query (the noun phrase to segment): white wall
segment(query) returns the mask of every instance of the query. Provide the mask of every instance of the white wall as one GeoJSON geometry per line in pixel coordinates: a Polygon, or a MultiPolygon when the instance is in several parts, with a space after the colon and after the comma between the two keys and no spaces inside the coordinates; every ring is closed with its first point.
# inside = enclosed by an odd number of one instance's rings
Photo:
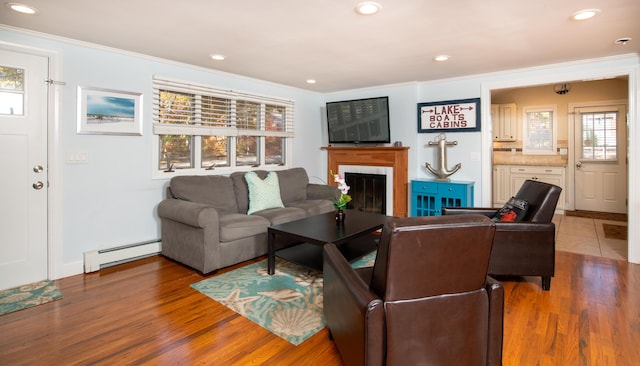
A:
{"type": "MultiPolygon", "coordinates": [[[[320,148],[327,145],[325,102],[386,95],[390,96],[391,139],[409,146],[409,179],[433,177],[424,168],[425,162],[436,163],[436,149],[425,146],[436,134],[417,134],[417,103],[482,97],[482,132],[448,133],[446,139],[458,141],[458,146],[448,149],[448,165],[462,164],[462,169],[450,177],[454,180],[471,180],[476,182],[475,206],[488,205],[491,200],[491,153],[490,92],[492,88],[540,84],[608,75],[630,74],[629,187],[639,186],[640,178],[637,168],[639,132],[635,125],[640,119],[638,110],[640,83],[637,76],[640,63],[637,56],[597,60],[436,81],[383,86],[323,95],[262,81],[83,44],[0,28],[0,41],[52,50],[59,54],[60,77],[67,85],[60,87],[59,131],[56,140],[60,160],[49,166],[60,166],[58,183],[62,197],[58,215],[62,233],[59,242],[52,243],[53,249],[61,252],[58,276],[82,272],[82,252],[160,238],[160,226],[155,207],[162,198],[166,180],[151,180],[151,93],[151,77],[155,74],[237,90],[276,96],[295,100],[296,135],[292,166],[304,166],[313,180],[323,181],[326,176],[326,153],[320,148]],[[144,93],[143,136],[76,135],[76,89],[80,85],[144,93]],[[68,151],[86,151],[89,155],[88,164],[66,164],[63,159],[68,151]]],[[[629,191],[629,260],[640,264],[640,228],[631,224],[640,218],[640,197],[634,190],[629,191]]]]}
{"type": "Polygon", "coordinates": [[[295,100],[296,142],[294,148],[292,165],[306,167],[310,176],[326,177],[320,148],[322,127],[320,107],[323,103],[322,95],[315,93],[236,75],[208,70],[61,39],[56,39],[7,30],[0,28],[0,41],[56,51],[60,56],[61,80],[66,84],[59,87],[59,129],[57,142],[60,161],[49,166],[60,166],[60,202],[58,215],[62,216],[59,243],[51,243],[53,251],[60,251],[61,264],[54,265],[58,273],[51,274],[53,278],[82,272],[82,258],[85,251],[113,247],[150,240],[160,239],[160,222],[156,212],[157,205],[163,197],[167,180],[152,180],[152,141],[152,76],[156,74],[186,81],[194,81],[218,87],[286,98],[295,100]],[[80,135],[76,133],[77,86],[86,86],[143,93],[143,136],[80,135]],[[69,151],[83,151],[88,153],[88,164],[67,164],[64,160],[69,151]]]}
{"type": "MultiPolygon", "coordinates": [[[[326,101],[331,101],[383,96],[389,96],[391,132],[391,141],[401,141],[404,146],[409,146],[409,179],[431,179],[435,177],[424,167],[427,162],[436,168],[438,163],[437,148],[428,145],[429,140],[434,142],[439,133],[418,133],[418,114],[417,103],[476,98],[480,97],[480,87],[475,79],[465,80],[461,79],[435,82],[410,83],[347,91],[327,94],[326,101]]],[[[454,133],[446,133],[447,141],[458,141],[457,146],[447,148],[448,169],[461,162],[462,167],[459,171],[449,177],[453,180],[466,181],[475,181],[475,192],[481,192],[481,166],[480,155],[481,145],[481,132],[458,132],[454,133]]],[[[480,204],[480,195],[476,193],[475,206],[480,204]]],[[[485,123],[491,123],[482,121],[482,129],[485,123]]],[[[322,124],[327,124],[325,118],[322,124]]]]}
{"type": "Polygon", "coordinates": [[[552,65],[458,78],[432,81],[391,87],[387,86],[340,92],[327,95],[327,101],[389,95],[392,141],[400,139],[409,147],[409,179],[420,178],[434,178],[424,167],[426,162],[437,164],[436,148],[426,146],[427,142],[434,139],[436,134],[417,134],[417,103],[476,98],[481,97],[482,118],[482,132],[459,132],[446,134],[448,141],[458,141],[458,145],[447,150],[449,169],[459,162],[462,166],[461,170],[450,176],[451,180],[469,180],[475,182],[475,205],[489,207],[491,203],[491,160],[492,144],[490,112],[490,93],[492,89],[557,83],[562,81],[585,80],[624,75],[629,76],[629,210],[629,261],[640,264],[640,228],[632,223],[640,221],[640,194],[632,188],[640,185],[640,173],[637,168],[640,158],[637,146],[640,142],[640,133],[637,124],[640,119],[640,87],[639,74],[640,64],[638,55],[625,55],[623,56],[552,65]],[[401,101],[397,98],[406,98],[401,101]]]}

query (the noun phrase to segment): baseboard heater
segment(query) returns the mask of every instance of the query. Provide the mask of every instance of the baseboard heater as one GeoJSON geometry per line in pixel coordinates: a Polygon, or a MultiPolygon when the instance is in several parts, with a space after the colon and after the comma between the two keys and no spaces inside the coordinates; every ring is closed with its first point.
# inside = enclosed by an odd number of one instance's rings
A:
{"type": "Polygon", "coordinates": [[[107,249],[88,251],[84,253],[84,273],[94,272],[107,267],[128,262],[157,254],[161,251],[161,243],[160,239],[126,245],[107,249]]]}

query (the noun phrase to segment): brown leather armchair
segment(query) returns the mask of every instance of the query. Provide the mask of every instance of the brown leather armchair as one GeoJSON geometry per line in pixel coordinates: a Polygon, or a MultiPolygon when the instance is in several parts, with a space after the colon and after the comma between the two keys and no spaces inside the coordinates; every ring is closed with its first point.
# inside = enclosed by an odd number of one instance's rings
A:
{"type": "MultiPolygon", "coordinates": [[[[489,268],[489,275],[530,276],[542,276],[542,290],[549,290],[551,281],[555,270],[555,226],[552,220],[562,188],[554,185],[534,180],[526,180],[514,197],[526,200],[529,204],[528,211],[521,222],[497,222],[495,235],[489,268]]],[[[471,208],[445,207],[442,215],[478,214],[493,217],[499,209],[493,208],[471,208]]]]}
{"type": "Polygon", "coordinates": [[[459,216],[419,217],[392,219],[383,228],[374,267],[353,270],[334,244],[324,245],[324,311],[327,325],[346,365],[501,365],[502,352],[504,291],[501,284],[486,275],[495,228],[495,223],[480,214],[459,216]]]}

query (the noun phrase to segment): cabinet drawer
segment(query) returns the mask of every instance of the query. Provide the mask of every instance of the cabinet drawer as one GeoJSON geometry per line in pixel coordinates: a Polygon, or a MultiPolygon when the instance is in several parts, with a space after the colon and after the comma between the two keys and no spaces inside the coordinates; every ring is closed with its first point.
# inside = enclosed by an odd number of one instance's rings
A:
{"type": "Polygon", "coordinates": [[[466,193],[467,188],[468,184],[459,184],[448,182],[432,182],[412,181],[412,192],[420,194],[442,194],[446,195],[450,194],[461,195],[466,193]]]}
{"type": "Polygon", "coordinates": [[[509,171],[513,174],[543,174],[562,175],[564,168],[560,167],[550,167],[528,166],[526,167],[522,166],[520,167],[511,167],[509,171]]]}
{"type": "Polygon", "coordinates": [[[413,181],[412,184],[412,192],[419,193],[433,194],[437,194],[438,192],[438,184],[434,182],[427,182],[413,181]]]}
{"type": "Polygon", "coordinates": [[[466,194],[466,187],[462,185],[457,185],[450,184],[446,185],[441,185],[439,188],[439,192],[441,195],[450,196],[452,195],[461,196],[466,194]]]}

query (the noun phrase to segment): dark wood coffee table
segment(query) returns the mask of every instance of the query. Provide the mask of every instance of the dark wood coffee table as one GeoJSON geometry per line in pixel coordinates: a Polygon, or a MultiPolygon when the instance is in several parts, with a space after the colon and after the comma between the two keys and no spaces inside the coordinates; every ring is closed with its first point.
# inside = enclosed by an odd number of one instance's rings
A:
{"type": "Polygon", "coordinates": [[[322,269],[322,247],[327,243],[335,243],[346,258],[351,261],[364,255],[376,249],[376,240],[370,234],[382,228],[384,224],[390,217],[380,214],[371,213],[355,210],[346,210],[346,218],[344,224],[337,224],[334,212],[313,216],[307,218],[269,227],[268,232],[268,272],[271,276],[275,270],[275,256],[280,257],[292,262],[304,265],[308,267],[320,270],[322,269]],[[294,240],[299,243],[276,251],[276,236],[294,240]]]}

